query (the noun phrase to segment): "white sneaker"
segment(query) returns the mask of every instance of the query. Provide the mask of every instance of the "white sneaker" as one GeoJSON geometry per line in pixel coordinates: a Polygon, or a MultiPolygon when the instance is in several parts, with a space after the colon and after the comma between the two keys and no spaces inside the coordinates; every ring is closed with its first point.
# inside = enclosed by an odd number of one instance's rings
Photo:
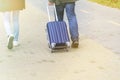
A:
{"type": "Polygon", "coordinates": [[[8,44],[7,45],[8,49],[12,49],[13,48],[13,44],[14,36],[13,35],[9,35],[8,40],[8,44]]]}
{"type": "Polygon", "coordinates": [[[18,41],[13,41],[13,46],[16,47],[20,45],[18,41]]]}

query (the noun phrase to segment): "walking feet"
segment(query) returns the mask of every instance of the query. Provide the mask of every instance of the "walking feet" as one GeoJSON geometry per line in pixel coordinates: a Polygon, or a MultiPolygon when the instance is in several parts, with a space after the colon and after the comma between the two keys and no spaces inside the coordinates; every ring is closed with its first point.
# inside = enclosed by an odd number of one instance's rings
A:
{"type": "Polygon", "coordinates": [[[13,35],[9,35],[8,40],[8,44],[7,45],[8,49],[12,49],[13,48],[13,44],[14,36],[13,35]]]}
{"type": "Polygon", "coordinates": [[[18,41],[13,41],[13,46],[16,47],[20,45],[18,41]]]}
{"type": "Polygon", "coordinates": [[[71,47],[74,48],[78,48],[79,44],[79,40],[74,40],[72,43],[71,47]]]}
{"type": "Polygon", "coordinates": [[[16,47],[20,45],[18,41],[14,41],[14,36],[13,35],[9,35],[8,40],[7,48],[9,49],[13,49],[11,48],[16,47]]]}

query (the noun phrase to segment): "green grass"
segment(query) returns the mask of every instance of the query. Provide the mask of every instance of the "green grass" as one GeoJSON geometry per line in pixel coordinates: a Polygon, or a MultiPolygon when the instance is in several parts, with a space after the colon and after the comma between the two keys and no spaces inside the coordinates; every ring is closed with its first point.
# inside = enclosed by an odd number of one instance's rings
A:
{"type": "Polygon", "coordinates": [[[116,8],[120,9],[120,0],[88,0],[94,2],[107,6],[114,8],[116,8]]]}

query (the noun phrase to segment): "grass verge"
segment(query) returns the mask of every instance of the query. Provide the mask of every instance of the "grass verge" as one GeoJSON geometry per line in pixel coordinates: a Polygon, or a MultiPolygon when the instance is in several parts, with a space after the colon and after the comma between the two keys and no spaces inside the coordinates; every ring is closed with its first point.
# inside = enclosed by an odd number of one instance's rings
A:
{"type": "Polygon", "coordinates": [[[88,0],[94,2],[107,6],[114,8],[116,8],[120,9],[120,0],[88,0]]]}

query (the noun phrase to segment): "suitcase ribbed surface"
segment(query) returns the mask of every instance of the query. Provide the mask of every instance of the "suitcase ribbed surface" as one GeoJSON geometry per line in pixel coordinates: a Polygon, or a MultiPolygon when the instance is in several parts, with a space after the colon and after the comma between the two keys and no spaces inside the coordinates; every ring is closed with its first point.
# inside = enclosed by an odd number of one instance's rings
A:
{"type": "Polygon", "coordinates": [[[54,22],[49,22],[47,25],[48,35],[50,43],[50,44],[53,43],[59,43],[57,44],[61,43],[65,43],[70,41],[69,38],[66,24],[64,21],[52,21],[54,22]]]}

